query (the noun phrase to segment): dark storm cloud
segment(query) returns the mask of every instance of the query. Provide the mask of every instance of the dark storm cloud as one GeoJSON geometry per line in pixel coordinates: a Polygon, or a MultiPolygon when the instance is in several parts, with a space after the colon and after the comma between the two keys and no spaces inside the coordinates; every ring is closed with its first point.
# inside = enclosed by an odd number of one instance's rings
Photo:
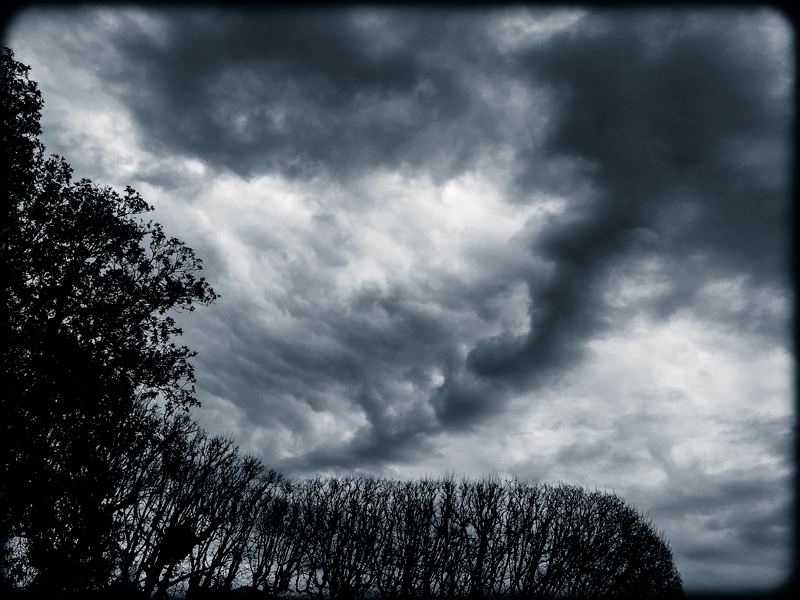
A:
{"type": "MultiPolygon", "coordinates": [[[[650,252],[670,261],[672,288],[650,307],[663,319],[680,307],[694,304],[701,286],[716,277],[744,275],[748,284],[788,288],[789,163],[791,103],[785,80],[792,75],[766,42],[745,27],[763,13],[718,11],[707,14],[657,13],[593,14],[579,29],[554,36],[551,41],[518,58],[519,73],[537,85],[551,87],[558,99],[554,125],[544,147],[548,155],[575,159],[586,166],[597,195],[565,224],[553,223],[533,248],[556,265],[549,281],[531,280],[531,332],[527,336],[482,341],[469,356],[469,366],[480,376],[530,382],[549,368],[567,366],[580,356],[581,342],[603,328],[604,308],[598,284],[618,257],[650,252]]],[[[542,157],[524,149],[520,156],[528,154],[533,168],[519,177],[520,189],[542,184],[533,163],[542,157]]],[[[731,315],[738,326],[747,326],[752,314],[731,315]]]]}
{"type": "MultiPolygon", "coordinates": [[[[552,95],[550,120],[543,144],[530,146],[513,139],[519,171],[516,203],[540,189],[564,193],[569,177],[590,181],[592,193],[549,222],[530,242],[530,254],[553,265],[549,273],[528,275],[530,333],[521,336],[507,332],[475,342],[464,363],[449,323],[417,313],[396,290],[387,295],[365,289],[348,307],[299,302],[317,282],[302,262],[292,268],[293,289],[274,302],[302,322],[324,324],[325,335],[302,341],[273,334],[243,344],[255,365],[269,365],[269,373],[251,381],[251,389],[271,389],[276,400],[287,394],[321,411],[330,381],[346,387],[348,398],[370,421],[343,450],[322,449],[307,460],[356,464],[366,456],[398,456],[438,430],[464,430],[505,409],[510,390],[537,387],[549,376],[572,368],[583,356],[584,343],[607,328],[609,311],[602,297],[614,268],[635,257],[651,255],[661,258],[669,288],[650,300],[646,310],[662,320],[681,307],[702,305],[701,290],[714,278],[744,276],[744,285],[788,289],[788,142],[791,106],[784,79],[788,72],[761,36],[746,37],[757,12],[593,14],[577,27],[533,48],[501,56],[475,18],[429,11],[397,12],[339,11],[178,14],[159,12],[168,33],[162,40],[132,30],[118,45],[132,68],[110,75],[148,92],[126,98],[141,128],[171,151],[190,155],[248,176],[273,169],[289,176],[310,177],[319,167],[342,178],[382,167],[412,166],[444,178],[455,174],[497,141],[500,118],[471,87],[477,75],[514,77],[552,95]],[[445,380],[426,400],[436,420],[387,416],[403,395],[381,387],[384,381],[406,381],[426,364],[442,365],[445,380]],[[363,317],[380,312],[381,327],[363,317]]],[[[788,342],[771,317],[759,320],[756,307],[722,314],[736,329],[760,327],[764,335],[788,342]]],[[[453,286],[437,295],[440,305],[467,303],[480,314],[493,290],[453,286]]],[[[343,265],[340,249],[347,241],[308,239],[320,260],[343,265]]]]}
{"type": "MultiPolygon", "coordinates": [[[[502,14],[422,10],[244,11],[175,9],[115,13],[111,28],[100,12],[64,13],[72,28],[88,27],[86,35],[58,38],[57,50],[78,60],[89,53],[106,90],[128,109],[148,151],[167,158],[199,158],[214,175],[229,170],[248,179],[270,172],[306,181],[323,172],[339,183],[385,169],[399,169],[440,182],[474,167],[477,159],[502,148],[508,158],[489,164],[519,170],[512,201],[521,206],[545,190],[567,198],[566,211],[532,227],[521,260],[550,267],[508,268],[467,283],[444,273],[439,287],[417,295],[443,311],[425,311],[401,283],[388,291],[368,288],[337,302],[325,300],[337,290],[325,276],[353,258],[335,213],[382,202],[355,194],[316,217],[303,260],[282,257],[285,233],[260,222],[232,233],[284,276],[285,289],[249,302],[220,287],[224,299],[217,308],[232,352],[201,351],[216,341],[201,342],[197,373],[206,373],[209,393],[234,400],[255,424],[276,417],[299,434],[312,429],[304,410],[325,411],[338,396],[362,412],[368,423],[336,449],[326,446],[307,460],[355,464],[364,457],[411,456],[422,438],[444,431],[463,431],[504,410],[512,393],[541,385],[548,375],[566,372],[583,356],[583,345],[608,327],[610,310],[602,299],[612,275],[637,256],[658,256],[669,285],[643,308],[660,319],[685,306],[703,306],[702,286],[715,277],[744,276],[744,285],[771,285],[786,292],[788,158],[791,93],[780,89],[793,75],[756,29],[760,12],[660,12],[588,14],[560,35],[505,48],[490,25],[502,14]],[[530,334],[507,330],[490,338],[447,316],[462,311],[494,324],[503,314],[491,301],[519,280],[528,285],[530,334]],[[274,313],[255,321],[259,299],[295,324],[283,330],[271,324],[274,313]],[[440,367],[444,381],[432,384],[430,367],[440,367]],[[524,103],[539,92],[547,101],[524,103]],[[499,89],[503,102],[490,99],[499,89]]],[[[737,330],[756,327],[767,336],[785,335],[778,320],[745,303],[724,315],[737,330]]],[[[211,277],[230,271],[229,260],[209,240],[194,244],[211,277]]],[[[163,166],[140,174],[143,180],[169,191],[186,186],[166,159],[163,166]]]]}
{"type": "Polygon", "coordinates": [[[288,176],[308,177],[322,170],[345,174],[383,167],[409,166],[430,169],[438,178],[468,166],[475,151],[498,137],[493,132],[497,117],[479,103],[464,79],[464,63],[479,62],[480,47],[474,48],[476,21],[433,11],[374,11],[366,9],[347,10],[159,11],[152,13],[164,29],[164,36],[151,35],[132,19],[121,27],[112,42],[123,58],[109,64],[102,75],[117,86],[147,139],[159,143],[165,152],[194,156],[245,176],[276,170],[288,176]]]}

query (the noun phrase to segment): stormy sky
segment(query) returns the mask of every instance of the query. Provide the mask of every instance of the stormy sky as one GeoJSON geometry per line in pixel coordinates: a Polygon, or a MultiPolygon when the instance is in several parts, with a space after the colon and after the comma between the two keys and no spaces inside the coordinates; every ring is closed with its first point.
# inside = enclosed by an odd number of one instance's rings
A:
{"type": "Polygon", "coordinates": [[[788,20],[772,10],[592,10],[559,8],[262,10],[90,7],[26,9],[9,22],[3,38],[39,84],[45,100],[42,123],[47,151],[65,156],[80,177],[121,190],[129,183],[156,207],[152,217],[195,250],[220,301],[179,318],[185,343],[195,350],[200,422],[292,476],[364,473],[396,478],[488,474],[616,491],[649,515],[668,536],[687,591],[771,590],[790,573],[795,365],[792,328],[795,295],[790,262],[794,97],[794,33],[788,20]]]}

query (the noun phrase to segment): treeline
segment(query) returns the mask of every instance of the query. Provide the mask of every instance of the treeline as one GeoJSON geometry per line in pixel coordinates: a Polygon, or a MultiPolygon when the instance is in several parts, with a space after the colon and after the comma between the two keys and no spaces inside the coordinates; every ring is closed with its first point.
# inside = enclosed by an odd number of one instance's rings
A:
{"type": "MultiPolygon", "coordinates": [[[[167,418],[157,409],[141,409],[135,446],[107,459],[108,466],[120,475],[115,493],[103,503],[112,509],[104,560],[94,562],[95,573],[57,573],[63,586],[71,576],[80,578],[73,590],[92,582],[92,587],[136,590],[144,597],[181,593],[196,597],[237,588],[291,597],[333,598],[656,598],[682,595],[681,581],[666,541],[653,525],[616,495],[562,485],[554,486],[488,477],[478,480],[448,478],[401,481],[364,477],[339,477],[292,480],[264,467],[257,459],[243,454],[231,440],[209,436],[185,414],[167,418]]],[[[28,540],[15,539],[7,574],[16,573],[15,587],[26,588],[55,564],[58,554],[27,556],[28,540]]],[[[57,524],[62,536],[69,535],[69,522],[57,524]]]]}

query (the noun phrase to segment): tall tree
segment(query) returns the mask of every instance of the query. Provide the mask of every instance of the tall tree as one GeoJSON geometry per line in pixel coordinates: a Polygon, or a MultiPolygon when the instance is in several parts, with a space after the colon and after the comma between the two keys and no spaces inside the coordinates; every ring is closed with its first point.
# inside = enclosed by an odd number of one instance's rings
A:
{"type": "Polygon", "coordinates": [[[7,341],[3,350],[2,463],[2,540],[24,539],[30,545],[28,555],[39,585],[59,587],[65,583],[79,589],[106,583],[115,558],[111,526],[117,476],[108,452],[124,452],[138,403],[159,402],[168,412],[196,405],[193,368],[189,360],[195,353],[171,340],[182,333],[169,311],[194,310],[195,304],[208,305],[218,297],[205,280],[196,276],[202,265],[191,249],[175,238],[167,237],[159,224],[141,219],[152,208],[129,186],[122,195],[86,180],[72,181],[72,168],[59,156],[46,157],[39,138],[42,95],[28,76],[29,68],[14,60],[11,49],[2,52],[3,176],[3,214],[0,256],[3,272],[2,334],[7,341]]]}

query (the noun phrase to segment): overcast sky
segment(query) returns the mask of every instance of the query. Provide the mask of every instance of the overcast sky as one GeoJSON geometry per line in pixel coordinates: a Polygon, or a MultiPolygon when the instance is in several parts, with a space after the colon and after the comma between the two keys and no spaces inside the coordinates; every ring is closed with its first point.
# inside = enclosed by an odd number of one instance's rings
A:
{"type": "Polygon", "coordinates": [[[200,422],[291,475],[366,473],[397,478],[488,474],[614,490],[651,516],[669,539],[687,591],[775,587],[790,571],[795,364],[792,333],[795,285],[790,275],[790,178],[794,89],[794,34],[788,21],[770,10],[595,12],[571,9],[427,10],[413,8],[250,12],[218,10],[71,7],[21,12],[4,33],[4,41],[31,70],[46,100],[42,121],[46,150],[66,156],[77,175],[120,190],[129,183],[156,207],[154,218],[196,250],[220,301],[180,319],[186,344],[195,349],[200,422]]]}

